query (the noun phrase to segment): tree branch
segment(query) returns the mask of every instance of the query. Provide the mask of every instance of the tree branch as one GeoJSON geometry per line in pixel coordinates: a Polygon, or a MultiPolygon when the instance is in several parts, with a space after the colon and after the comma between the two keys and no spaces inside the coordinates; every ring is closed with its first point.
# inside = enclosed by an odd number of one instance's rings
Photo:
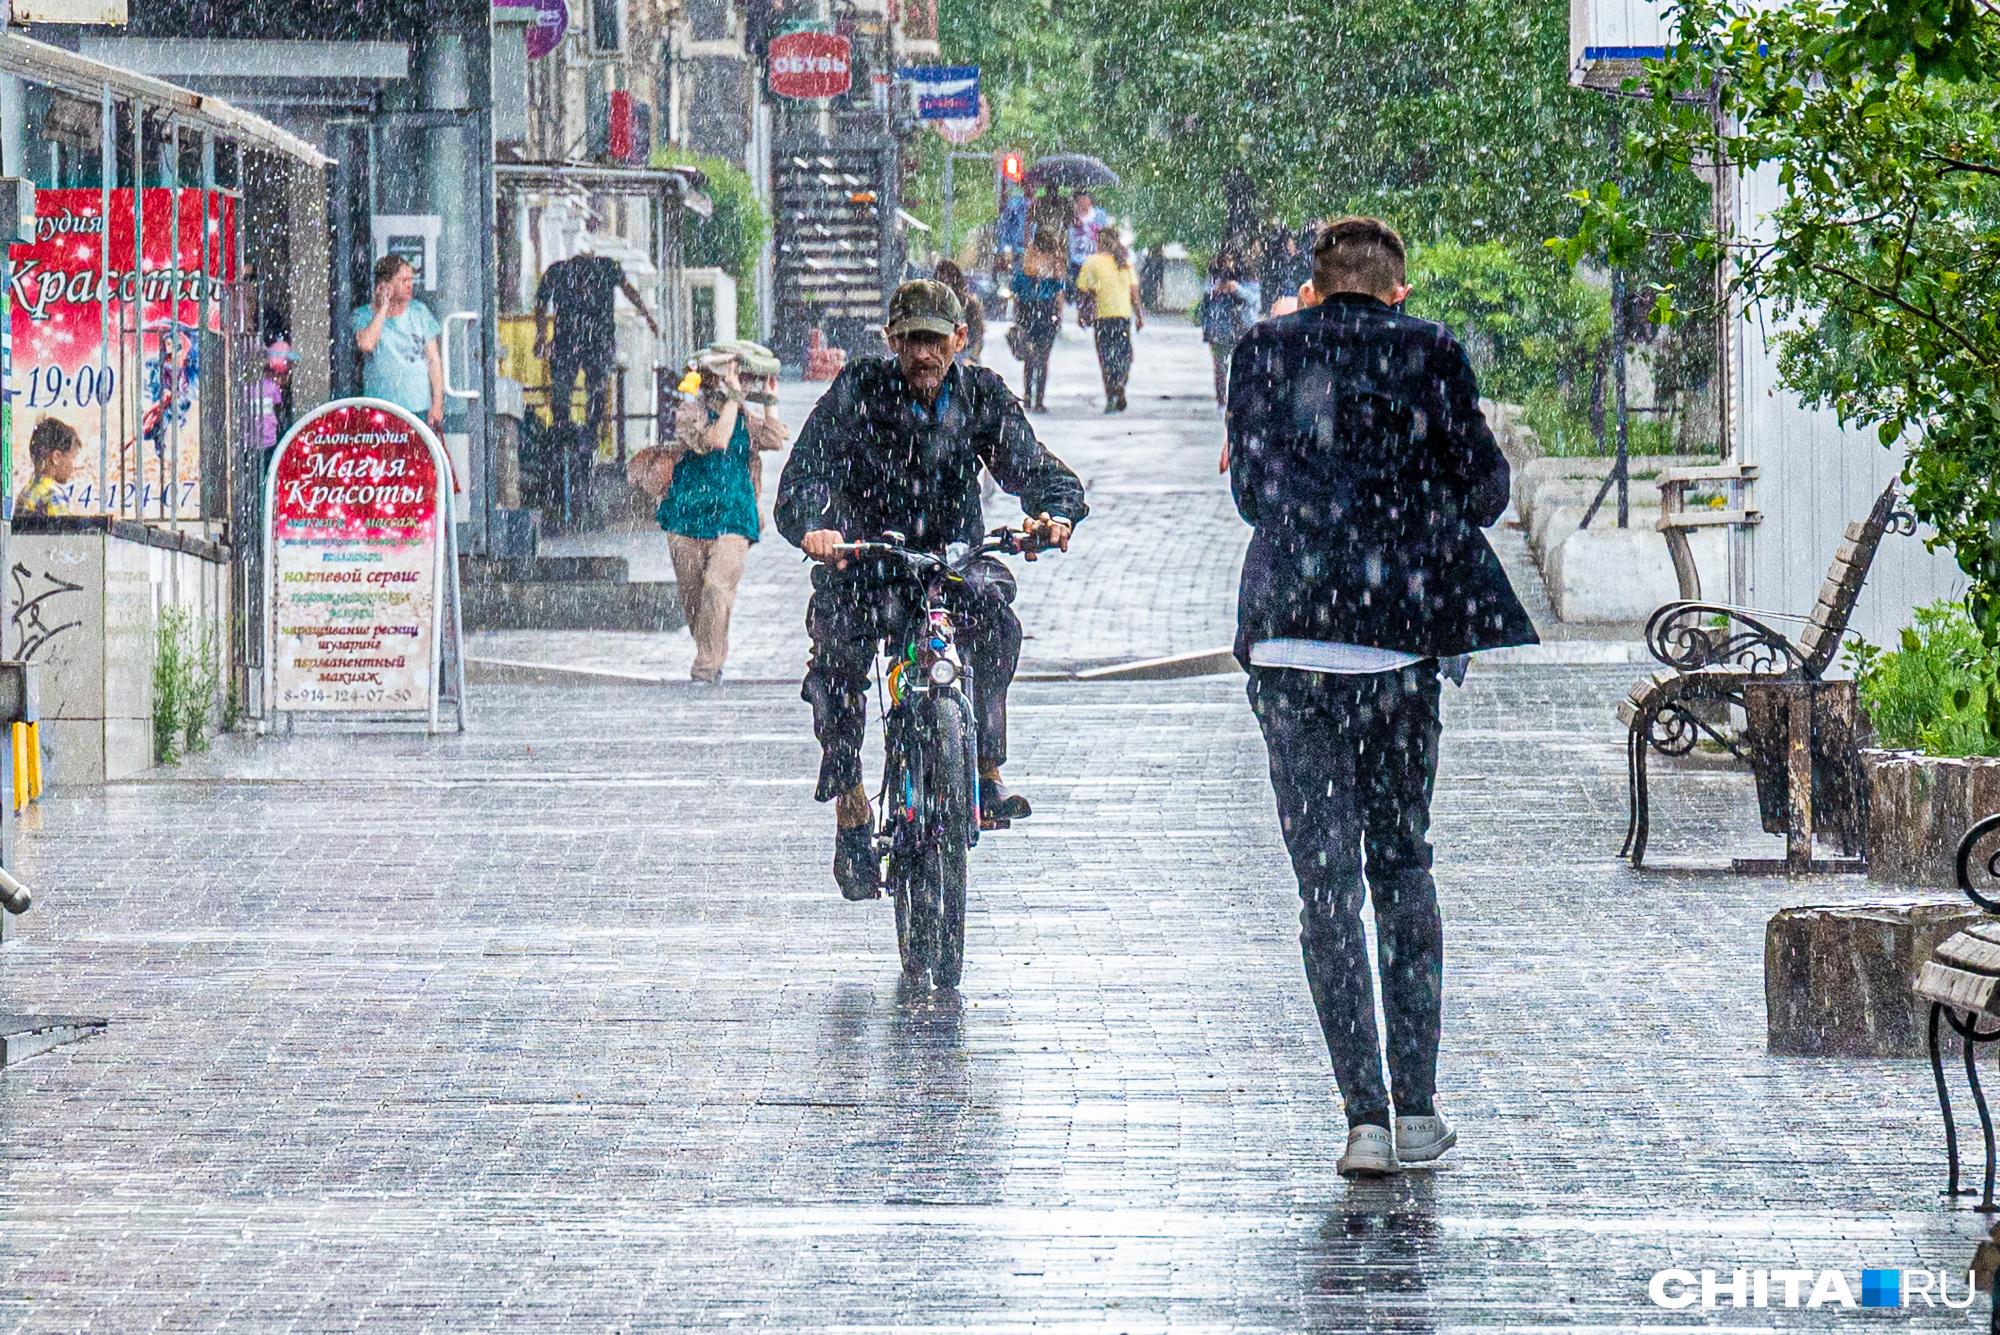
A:
{"type": "Polygon", "coordinates": [[[1884,288],[1837,266],[1814,263],[1810,267],[1813,271],[1837,278],[1871,294],[1926,323],[1965,348],[1977,364],[1986,365],[1988,361],[1981,348],[1959,329],[1941,319],[1933,312],[1916,305],[1892,290],[1884,288]]]}
{"type": "Polygon", "coordinates": [[[1958,171],[2000,176],[2000,166],[1963,161],[1946,155],[1928,151],[1919,153],[1920,159],[1946,164],[1946,171],[1958,171]]]}

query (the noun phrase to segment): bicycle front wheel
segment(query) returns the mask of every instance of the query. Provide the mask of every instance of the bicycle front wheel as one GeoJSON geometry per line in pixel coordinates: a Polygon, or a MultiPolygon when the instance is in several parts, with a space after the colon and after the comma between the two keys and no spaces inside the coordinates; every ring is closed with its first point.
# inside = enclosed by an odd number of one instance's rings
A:
{"type": "Polygon", "coordinates": [[[927,878],[936,885],[937,942],[932,971],[934,984],[941,989],[956,989],[962,976],[967,885],[967,850],[971,832],[977,828],[976,770],[965,761],[973,746],[966,726],[966,713],[958,700],[947,695],[935,701],[936,779],[931,788],[931,834],[926,851],[927,878]]]}
{"type": "MultiPolygon", "coordinates": [[[[894,818],[894,832],[888,867],[902,971],[906,979],[918,980],[931,970],[936,954],[938,909],[935,876],[930,872],[921,823],[905,821],[900,814],[894,818]]],[[[922,752],[906,728],[894,732],[885,801],[894,802],[898,812],[924,809],[925,782],[929,772],[922,752]]]]}

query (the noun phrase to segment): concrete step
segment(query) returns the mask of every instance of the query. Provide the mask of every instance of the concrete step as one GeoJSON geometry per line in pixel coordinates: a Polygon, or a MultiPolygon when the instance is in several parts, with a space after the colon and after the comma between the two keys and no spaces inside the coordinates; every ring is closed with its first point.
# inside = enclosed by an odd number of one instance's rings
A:
{"type": "Polygon", "coordinates": [[[562,583],[595,582],[623,583],[629,579],[629,565],[625,558],[609,556],[543,556],[529,559],[493,559],[467,558],[461,561],[461,575],[466,586],[476,583],[562,583]]]}
{"type": "Polygon", "coordinates": [[[106,1032],[108,1020],[103,1017],[59,1015],[0,1014],[0,1067],[13,1065],[61,1045],[106,1032]]]}
{"type": "Polygon", "coordinates": [[[495,630],[542,630],[673,631],[685,625],[674,581],[596,581],[541,580],[519,581],[466,581],[463,590],[463,625],[468,632],[495,630]]]}

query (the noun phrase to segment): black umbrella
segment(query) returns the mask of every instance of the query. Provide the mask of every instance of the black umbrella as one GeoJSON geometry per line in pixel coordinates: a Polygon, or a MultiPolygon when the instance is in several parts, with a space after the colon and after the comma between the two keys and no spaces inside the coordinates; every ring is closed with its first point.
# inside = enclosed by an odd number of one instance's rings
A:
{"type": "Polygon", "coordinates": [[[1070,189],[1120,185],[1120,178],[1097,158],[1080,154],[1057,154],[1039,160],[1025,172],[1024,182],[1030,186],[1050,185],[1070,189]]]}

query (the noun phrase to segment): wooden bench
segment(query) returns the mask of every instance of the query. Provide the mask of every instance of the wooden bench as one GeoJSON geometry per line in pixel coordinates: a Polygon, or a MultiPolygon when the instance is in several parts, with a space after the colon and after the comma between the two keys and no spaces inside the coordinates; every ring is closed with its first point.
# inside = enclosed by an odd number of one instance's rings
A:
{"type": "Polygon", "coordinates": [[[1682,600],[1699,601],[1703,595],[1689,536],[1693,529],[1715,527],[1753,528],[1761,522],[1761,513],[1748,507],[1744,492],[1759,474],[1756,465],[1736,464],[1663,469],[1657,481],[1662,509],[1654,527],[1666,538],[1682,600]],[[1722,486],[1731,492],[1724,508],[1702,507],[1691,509],[1687,506],[1687,492],[1694,486],[1722,486]]]}
{"type": "Polygon", "coordinates": [[[1746,872],[1847,870],[1859,868],[1859,858],[1814,859],[1814,832],[1831,835],[1845,854],[1859,854],[1865,834],[1865,806],[1856,745],[1862,727],[1853,683],[1821,680],[1834,661],[1881,538],[1886,531],[1914,532],[1914,517],[1897,511],[1894,483],[1883,490],[1866,520],[1848,525],[1816,604],[1808,616],[1770,613],[1688,598],[1665,604],[1647,622],[1648,650],[1665,666],[1635,684],[1618,712],[1628,727],[1628,831],[1620,853],[1641,867],[1650,831],[1647,752],[1685,756],[1705,735],[1750,765],[1756,778],[1764,829],[1788,836],[1785,861],[1739,860],[1735,869],[1746,872]],[[1730,707],[1744,711],[1744,730],[1733,737],[1723,726],[1730,707]],[[1772,627],[1776,621],[1803,625],[1796,642],[1772,627]]]}
{"type": "MultiPolygon", "coordinates": [[[[1978,923],[1944,941],[1919,971],[1912,988],[1919,998],[1930,1001],[1928,1044],[1936,1089],[1945,1124],[1948,1164],[1947,1194],[1955,1197],[1961,1193],[1956,1129],[1943,1069],[1940,1036],[1941,1024],[1949,1026],[1961,1039],[1966,1079],[1980,1119],[1985,1153],[1984,1191],[1980,1211],[1994,1213],[1996,1144],[1992,1120],[1978,1076],[1975,1057],[1977,1044],[2000,1038],[2000,922],[1978,923]]],[[[1960,841],[1956,858],[1958,887],[1986,914],[2000,913],[2000,901],[1974,888],[1975,870],[1991,890],[2000,873],[2000,815],[1989,815],[1970,827],[1960,841]]]]}

